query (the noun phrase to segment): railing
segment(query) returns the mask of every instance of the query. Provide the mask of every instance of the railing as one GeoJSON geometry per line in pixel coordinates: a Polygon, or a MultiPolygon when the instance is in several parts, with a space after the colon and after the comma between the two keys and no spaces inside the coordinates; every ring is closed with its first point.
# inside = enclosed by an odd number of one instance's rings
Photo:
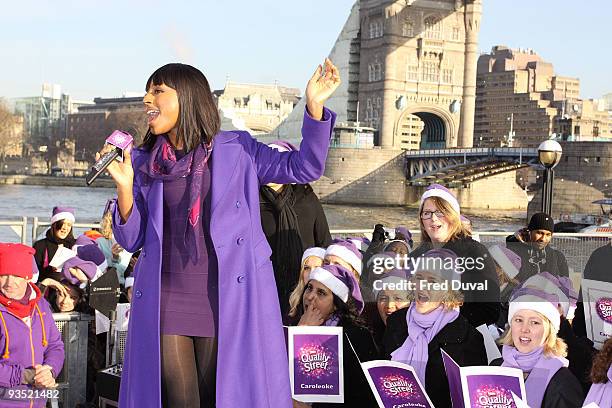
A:
{"type": "Polygon", "coordinates": [[[22,244],[26,244],[27,230],[27,217],[22,217],[22,220],[8,221],[0,221],[0,227],[5,226],[12,228],[15,233],[20,236],[20,241],[22,244]]]}
{"type": "Polygon", "coordinates": [[[435,149],[413,150],[407,150],[405,153],[406,156],[429,157],[449,157],[464,156],[468,157],[475,156],[516,156],[518,155],[532,158],[538,155],[536,148],[514,147],[510,147],[506,148],[453,148],[435,149]]]}
{"type": "MultiPolygon", "coordinates": [[[[39,229],[44,229],[50,227],[51,223],[47,221],[39,221],[38,217],[33,217],[33,221],[31,233],[31,242],[34,243],[40,235],[39,229]]],[[[99,228],[101,224],[94,222],[77,223],[73,224],[73,228],[75,231],[86,230],[94,228],[99,228]]],[[[74,233],[75,237],[79,234],[75,234],[74,233]]]]}

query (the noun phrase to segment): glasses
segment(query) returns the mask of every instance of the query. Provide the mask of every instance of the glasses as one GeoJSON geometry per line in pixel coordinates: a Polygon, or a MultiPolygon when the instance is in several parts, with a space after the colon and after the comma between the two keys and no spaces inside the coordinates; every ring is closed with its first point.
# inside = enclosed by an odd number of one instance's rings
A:
{"type": "Polygon", "coordinates": [[[434,214],[438,219],[446,217],[444,216],[446,215],[442,212],[438,210],[436,211],[423,211],[421,214],[421,219],[425,220],[430,219],[431,219],[434,214]]]}

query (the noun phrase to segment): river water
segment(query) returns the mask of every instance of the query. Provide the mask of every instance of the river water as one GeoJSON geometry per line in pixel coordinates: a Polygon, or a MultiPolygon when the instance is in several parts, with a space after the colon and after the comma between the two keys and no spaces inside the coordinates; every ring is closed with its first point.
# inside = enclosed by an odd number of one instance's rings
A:
{"type": "MultiPolygon", "coordinates": [[[[108,188],[7,185],[0,185],[0,221],[16,220],[24,216],[29,218],[36,217],[45,222],[49,220],[52,207],[59,205],[75,207],[77,222],[98,222],[101,216],[107,199],[115,196],[115,190],[108,188]]],[[[417,209],[412,208],[351,205],[323,205],[331,229],[371,229],[377,222],[392,227],[403,224],[411,230],[418,229],[417,209]]],[[[524,211],[467,210],[463,213],[473,221],[476,230],[489,231],[515,231],[524,223],[525,215],[524,211]]],[[[9,227],[0,226],[0,242],[17,241],[18,237],[9,227]]],[[[31,234],[31,220],[29,220],[28,238],[31,234]]]]}

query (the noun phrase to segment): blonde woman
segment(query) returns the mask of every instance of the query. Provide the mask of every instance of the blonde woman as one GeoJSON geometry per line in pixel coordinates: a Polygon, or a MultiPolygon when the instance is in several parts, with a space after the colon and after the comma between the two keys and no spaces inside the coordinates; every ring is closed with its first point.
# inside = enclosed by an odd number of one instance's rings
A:
{"type": "Polygon", "coordinates": [[[459,312],[459,308],[462,304],[463,296],[459,290],[452,290],[452,282],[460,279],[453,266],[457,258],[453,252],[445,249],[434,249],[426,253],[415,269],[408,298],[413,303],[407,308],[399,310],[387,317],[387,325],[383,340],[383,353],[392,360],[408,364],[414,367],[416,373],[436,407],[451,407],[450,393],[441,353],[442,347],[460,366],[487,365],[487,359],[482,336],[459,312]],[[445,283],[447,287],[436,285],[445,283]]]}
{"type": "Polygon", "coordinates": [[[300,277],[296,286],[290,295],[289,300],[289,309],[288,316],[294,318],[296,315],[298,306],[302,299],[302,295],[309,278],[310,272],[316,268],[322,266],[326,251],[324,248],[316,247],[306,249],[302,256],[301,262],[300,277]]]}
{"type": "Polygon", "coordinates": [[[464,296],[464,303],[460,310],[461,314],[466,317],[473,326],[477,327],[482,324],[492,324],[497,321],[500,309],[500,291],[494,261],[484,245],[472,239],[460,220],[460,207],[456,197],[445,187],[438,184],[433,184],[427,188],[421,198],[419,217],[421,233],[421,245],[409,255],[415,259],[434,248],[444,248],[452,251],[458,255],[457,273],[461,274],[462,291],[464,296]]]}
{"type": "MultiPolygon", "coordinates": [[[[570,408],[581,407],[584,399],[584,394],[580,384],[568,368],[567,345],[557,335],[560,324],[560,316],[557,306],[559,302],[556,296],[537,289],[524,287],[517,290],[510,301],[508,321],[509,328],[500,340],[502,346],[502,366],[517,368],[524,372],[527,403],[531,407],[554,408],[570,408]]],[[[500,359],[491,363],[499,365],[500,359]]]]}

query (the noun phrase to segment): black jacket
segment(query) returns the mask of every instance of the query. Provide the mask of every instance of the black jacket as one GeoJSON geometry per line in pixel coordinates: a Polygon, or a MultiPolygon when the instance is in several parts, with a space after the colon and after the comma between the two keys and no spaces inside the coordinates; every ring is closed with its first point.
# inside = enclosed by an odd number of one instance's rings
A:
{"type": "Polygon", "coordinates": [[[566,258],[561,252],[548,245],[541,251],[528,242],[520,242],[513,234],[505,238],[509,248],[514,252],[521,257],[521,267],[519,273],[515,278],[520,282],[524,282],[528,278],[540,272],[548,272],[554,275],[569,277],[569,270],[566,258]]]}
{"type": "MultiPolygon", "coordinates": [[[[577,408],[582,407],[585,398],[585,394],[576,378],[568,368],[562,367],[552,377],[546,389],[542,403],[541,408],[577,408]]],[[[504,360],[500,358],[491,362],[491,366],[500,366],[504,360]]]]}
{"type": "Polygon", "coordinates": [[[70,236],[63,240],[58,242],[54,237],[51,228],[46,233],[46,237],[34,243],[33,247],[35,251],[34,257],[40,274],[38,280],[40,282],[47,278],[51,278],[58,281],[61,281],[63,277],[60,271],[56,271],[54,267],[49,266],[43,267],[46,258],[48,263],[52,260],[57,250],[59,242],[67,248],[72,248],[76,240],[70,236]]]}
{"type": "MultiPolygon", "coordinates": [[[[425,381],[425,388],[435,408],[448,408],[452,406],[448,381],[442,359],[441,349],[451,356],[459,366],[478,366],[487,365],[488,361],[482,335],[470,325],[467,319],[460,314],[457,319],[445,326],[431,341],[428,348],[429,357],[426,368],[425,381]]],[[[408,330],[406,318],[408,309],[400,309],[387,318],[387,326],[383,340],[383,350],[384,358],[389,359],[392,352],[401,346],[408,336],[408,330]]]]}
{"type": "MultiPolygon", "coordinates": [[[[309,184],[293,184],[288,186],[294,190],[295,202],[294,210],[297,216],[299,225],[299,232],[305,249],[316,246],[325,248],[330,244],[332,240],[327,220],[321,203],[309,184]]],[[[272,206],[266,205],[265,200],[260,198],[261,219],[262,227],[268,241],[273,248],[274,237],[276,233],[277,220],[277,216],[272,206]]]]}
{"type": "Polygon", "coordinates": [[[349,322],[340,322],[344,332],[343,344],[344,368],[344,390],[345,396],[343,404],[320,403],[314,403],[313,408],[356,407],[377,407],[376,401],[359,362],[364,362],[378,359],[378,351],[370,333],[366,328],[355,325],[349,322]],[[359,361],[355,353],[356,351],[359,356],[359,361]],[[350,339],[350,343],[346,338],[350,339]]]}
{"type": "Polygon", "coordinates": [[[575,334],[568,320],[561,316],[560,329],[557,336],[562,339],[567,345],[567,358],[569,362],[569,369],[581,384],[582,388],[585,393],[589,390],[591,385],[590,374],[594,355],[597,351],[593,348],[593,344],[587,337],[580,337],[575,334]]]}
{"type": "MultiPolygon", "coordinates": [[[[467,291],[463,291],[464,297],[464,303],[461,309],[461,314],[466,317],[472,326],[477,327],[483,324],[492,324],[496,323],[499,316],[500,308],[500,292],[495,263],[484,245],[470,238],[461,238],[446,243],[443,248],[451,250],[459,257],[466,259],[474,259],[474,266],[477,259],[482,259],[483,268],[479,269],[475,267],[468,269],[461,275],[462,283],[468,283],[487,282],[487,290],[483,292],[478,290],[467,291]]],[[[422,255],[433,247],[431,242],[424,242],[409,255],[415,258],[422,255]]]]}

